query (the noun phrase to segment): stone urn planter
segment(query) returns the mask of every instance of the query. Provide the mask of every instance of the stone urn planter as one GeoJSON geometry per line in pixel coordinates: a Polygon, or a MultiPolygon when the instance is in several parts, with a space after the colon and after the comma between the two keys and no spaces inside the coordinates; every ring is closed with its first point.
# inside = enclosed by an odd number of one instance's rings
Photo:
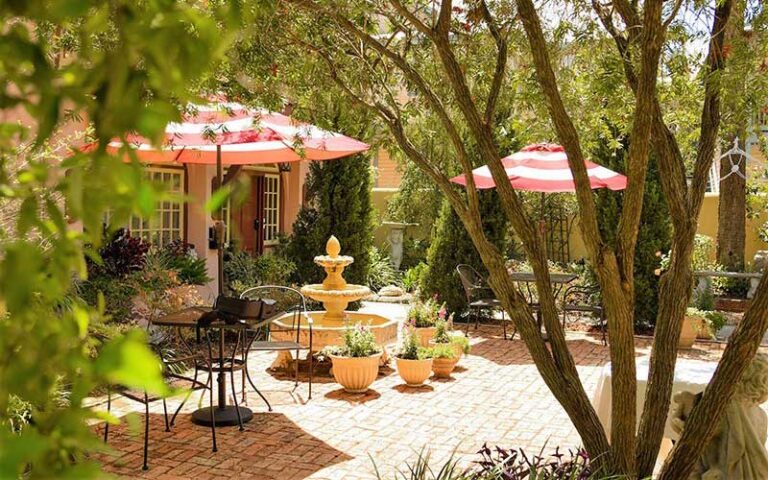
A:
{"type": "Polygon", "coordinates": [[[449,378],[455,367],[458,362],[459,357],[455,357],[453,358],[433,358],[432,366],[432,370],[435,377],[440,378],[449,378]]]}
{"type": "Polygon", "coordinates": [[[398,374],[407,386],[414,387],[421,386],[429,377],[432,371],[433,365],[433,358],[410,360],[396,357],[396,363],[398,374]]]}
{"type": "Polygon", "coordinates": [[[330,355],[332,363],[333,373],[334,379],[343,387],[346,392],[353,393],[365,393],[377,377],[381,353],[377,353],[366,357],[350,357],[330,355]]]}
{"type": "Polygon", "coordinates": [[[686,315],[684,318],[678,347],[680,349],[691,349],[697,338],[699,333],[699,327],[702,321],[699,317],[695,317],[686,315]]]}

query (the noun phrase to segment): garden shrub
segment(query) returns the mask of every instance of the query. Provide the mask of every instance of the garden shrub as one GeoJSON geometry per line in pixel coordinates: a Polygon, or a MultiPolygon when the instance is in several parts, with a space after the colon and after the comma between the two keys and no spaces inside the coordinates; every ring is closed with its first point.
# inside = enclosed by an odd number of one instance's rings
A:
{"type": "Polygon", "coordinates": [[[234,294],[238,295],[249,288],[261,285],[289,285],[291,276],[295,269],[295,265],[282,256],[276,255],[262,255],[254,257],[244,250],[226,252],[224,264],[224,272],[227,288],[234,294]]]}
{"type": "Polygon", "coordinates": [[[114,278],[121,278],[143,268],[146,255],[151,245],[139,237],[132,236],[127,229],[118,229],[103,245],[98,251],[98,259],[88,257],[87,262],[89,278],[104,276],[114,278]]]}
{"type": "Polygon", "coordinates": [[[412,292],[419,287],[427,270],[428,266],[426,262],[420,262],[420,263],[406,270],[402,279],[403,287],[407,292],[412,292]]]}
{"type": "Polygon", "coordinates": [[[161,253],[167,261],[167,266],[176,272],[179,280],[182,284],[193,285],[203,285],[212,280],[208,275],[205,258],[198,258],[192,245],[179,240],[168,243],[161,251],[161,253]]]}
{"type": "MultiPolygon", "coordinates": [[[[660,174],[656,159],[651,156],[646,176],[642,210],[635,253],[634,276],[635,284],[635,329],[644,330],[655,325],[658,308],[658,298],[659,278],[657,274],[660,264],[659,252],[667,251],[670,247],[671,237],[671,227],[670,218],[660,183],[660,174]]],[[[597,192],[596,206],[599,218],[603,219],[599,225],[603,237],[610,245],[615,242],[618,223],[622,205],[622,193],[600,188],[597,192]]],[[[621,137],[615,129],[610,130],[615,138],[600,137],[597,148],[592,152],[592,159],[597,163],[620,173],[625,173],[625,157],[629,147],[625,137],[621,137]],[[619,148],[612,148],[616,141],[620,144],[619,148]]]]}
{"type": "MultiPolygon", "coordinates": [[[[441,301],[446,303],[446,307],[449,312],[459,314],[467,308],[466,297],[455,267],[460,264],[469,264],[485,276],[486,272],[479,255],[463,225],[447,201],[443,205],[434,228],[433,240],[427,254],[427,268],[423,275],[419,291],[424,298],[437,295],[441,301]]],[[[498,194],[493,190],[479,191],[481,213],[485,232],[489,240],[501,250],[504,251],[507,229],[506,219],[499,205],[498,194]]]]}
{"type": "Polygon", "coordinates": [[[373,245],[370,250],[370,264],[366,284],[371,290],[375,292],[388,285],[402,285],[402,280],[400,274],[394,266],[388,256],[383,253],[373,245]]]}

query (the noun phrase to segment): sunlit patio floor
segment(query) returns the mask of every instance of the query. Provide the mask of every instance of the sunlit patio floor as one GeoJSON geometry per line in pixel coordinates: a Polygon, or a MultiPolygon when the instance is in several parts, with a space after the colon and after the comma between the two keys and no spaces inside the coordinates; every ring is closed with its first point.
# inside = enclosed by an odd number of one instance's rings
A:
{"type": "MultiPolygon", "coordinates": [[[[465,465],[470,463],[483,443],[508,447],[520,447],[535,453],[546,445],[546,449],[577,447],[581,442],[570,421],[539,376],[521,340],[502,340],[500,326],[482,324],[478,330],[471,329],[472,353],[463,359],[450,380],[433,380],[420,389],[406,387],[393,369],[383,369],[368,394],[346,394],[329,376],[316,378],[312,400],[306,400],[306,382],[292,395],[293,381],[288,377],[267,372],[274,354],[254,355],[250,366],[254,380],[275,408],[271,414],[256,393],[248,393],[248,406],[254,410],[254,418],[241,433],[236,426],[217,429],[219,451],[212,454],[210,429],[191,424],[189,413],[198,407],[199,392],[194,394],[170,433],[165,432],[161,401],[152,405],[150,423],[149,471],[141,472],[142,428],[129,428],[126,421],[110,430],[111,454],[99,455],[105,470],[121,476],[163,479],[261,478],[270,479],[375,479],[374,462],[384,478],[392,479],[394,470],[413,460],[422,448],[429,450],[436,465],[455,453],[465,465]]],[[[595,388],[601,367],[608,361],[608,350],[598,338],[570,331],[567,338],[589,394],[595,388]]],[[[143,412],[143,405],[120,399],[113,402],[113,411],[122,417],[131,412],[143,412]]],[[[703,345],[684,355],[715,360],[721,351],[718,345],[703,345]]],[[[392,305],[368,305],[378,311],[385,309],[392,315],[404,317],[404,308],[392,305]]],[[[637,339],[641,352],[647,351],[649,341],[637,339]]],[[[180,403],[180,397],[169,400],[171,411],[180,403]]]]}

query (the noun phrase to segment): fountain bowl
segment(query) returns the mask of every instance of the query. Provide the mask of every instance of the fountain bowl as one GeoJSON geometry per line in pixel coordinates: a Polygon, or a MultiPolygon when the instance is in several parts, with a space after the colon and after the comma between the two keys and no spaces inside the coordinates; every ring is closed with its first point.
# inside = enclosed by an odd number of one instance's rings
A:
{"type": "MultiPolygon", "coordinates": [[[[384,347],[397,342],[398,332],[398,321],[390,318],[375,314],[363,312],[343,312],[350,326],[359,322],[365,325],[369,325],[376,338],[376,343],[384,347]]],[[[346,323],[339,324],[336,320],[326,321],[326,311],[309,311],[308,314],[313,322],[312,354],[328,346],[343,344],[343,335],[346,328],[346,323]]],[[[287,313],[276,319],[273,323],[280,331],[272,331],[271,335],[274,341],[296,341],[295,326],[292,324],[294,313],[287,313]]],[[[278,352],[280,353],[271,368],[287,368],[292,360],[290,352],[278,352]]],[[[309,347],[309,331],[304,322],[302,322],[299,338],[299,343],[306,347],[309,347]]],[[[386,361],[386,353],[381,360],[386,361]]]]}

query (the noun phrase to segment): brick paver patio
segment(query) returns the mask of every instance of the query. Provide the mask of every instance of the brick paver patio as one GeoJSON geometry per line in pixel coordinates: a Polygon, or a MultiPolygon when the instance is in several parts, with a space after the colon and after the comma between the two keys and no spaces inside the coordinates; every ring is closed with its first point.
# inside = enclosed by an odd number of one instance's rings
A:
{"type": "MultiPolygon", "coordinates": [[[[573,448],[581,443],[568,418],[540,378],[522,342],[502,340],[500,327],[482,326],[472,333],[472,354],[464,358],[450,380],[433,381],[421,389],[406,388],[394,370],[384,368],[368,394],[346,394],[328,377],[317,378],[312,401],[306,402],[306,383],[291,395],[293,384],[289,378],[270,374],[266,369],[274,355],[253,355],[252,370],[256,383],[274,406],[271,414],[255,393],[248,394],[248,404],[254,411],[254,418],[241,433],[236,426],[217,429],[218,453],[211,453],[210,429],[192,425],[188,414],[197,407],[197,392],[178,419],[172,432],[165,433],[160,401],[153,405],[150,423],[149,471],[141,472],[142,430],[132,431],[124,423],[111,429],[110,444],[114,453],[100,456],[107,471],[126,477],[165,479],[193,478],[199,480],[212,478],[317,479],[375,479],[372,457],[384,478],[392,478],[395,468],[402,468],[423,448],[430,450],[435,464],[445,460],[455,451],[465,464],[476,458],[475,453],[482,444],[519,447],[538,452],[543,446],[573,448]]],[[[588,392],[595,388],[601,366],[608,362],[608,351],[597,338],[569,332],[569,343],[588,392]]],[[[120,415],[143,411],[143,406],[122,400],[113,403],[113,411],[120,415]]],[[[716,357],[718,353],[694,349],[692,356],[716,357]]],[[[174,410],[180,399],[171,399],[168,408],[174,410]]],[[[647,348],[647,342],[639,340],[640,346],[647,348]]]]}

